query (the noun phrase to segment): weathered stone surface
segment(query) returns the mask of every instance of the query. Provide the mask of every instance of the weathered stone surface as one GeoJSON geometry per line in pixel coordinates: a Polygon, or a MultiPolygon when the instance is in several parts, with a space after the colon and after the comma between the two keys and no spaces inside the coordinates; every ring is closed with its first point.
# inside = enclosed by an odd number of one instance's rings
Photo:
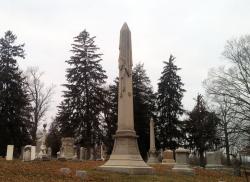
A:
{"type": "Polygon", "coordinates": [[[171,150],[165,150],[163,153],[163,157],[162,164],[169,165],[175,165],[175,159],[174,161],[173,151],[171,150]]]}
{"type": "Polygon", "coordinates": [[[28,162],[31,161],[31,150],[32,146],[30,145],[26,145],[23,150],[24,150],[23,155],[23,160],[24,162],[28,162]]]}
{"type": "Polygon", "coordinates": [[[99,169],[109,171],[113,171],[126,173],[133,174],[148,174],[152,173],[152,168],[150,167],[143,161],[139,151],[137,141],[137,137],[134,128],[133,100],[132,83],[132,52],[131,37],[131,33],[126,23],[124,23],[120,32],[120,43],[119,47],[120,51],[119,56],[119,78],[118,101],[118,126],[115,137],[115,141],[112,153],[108,161],[103,165],[99,167],[99,169]]]}
{"type": "Polygon", "coordinates": [[[149,157],[147,162],[148,164],[152,164],[159,163],[159,161],[157,155],[155,144],[155,140],[154,127],[154,122],[152,118],[150,120],[150,148],[148,153],[149,157]]]}
{"type": "Polygon", "coordinates": [[[223,168],[223,165],[221,163],[221,157],[222,155],[220,151],[217,151],[213,152],[206,152],[207,163],[205,167],[211,169],[218,169],[223,168]]]}
{"type": "Polygon", "coordinates": [[[80,179],[84,179],[87,175],[87,172],[82,170],[76,170],[76,176],[82,178],[80,179]]]}
{"type": "Polygon", "coordinates": [[[172,170],[176,172],[178,172],[186,174],[193,175],[194,173],[194,171],[190,166],[188,162],[189,150],[181,148],[179,148],[175,151],[176,153],[176,163],[173,168],[172,170]]]}
{"type": "Polygon", "coordinates": [[[33,160],[37,159],[36,158],[36,146],[31,146],[31,155],[30,159],[33,160]]]}
{"type": "Polygon", "coordinates": [[[7,148],[6,160],[13,160],[13,157],[14,145],[8,145],[7,148]]]}
{"type": "Polygon", "coordinates": [[[74,150],[74,138],[68,137],[64,138],[62,138],[61,141],[62,145],[60,151],[60,157],[58,158],[64,159],[62,158],[69,159],[73,159],[75,153],[74,150]]]}
{"type": "Polygon", "coordinates": [[[68,168],[60,168],[60,173],[64,175],[67,175],[71,173],[71,170],[68,168]]]}

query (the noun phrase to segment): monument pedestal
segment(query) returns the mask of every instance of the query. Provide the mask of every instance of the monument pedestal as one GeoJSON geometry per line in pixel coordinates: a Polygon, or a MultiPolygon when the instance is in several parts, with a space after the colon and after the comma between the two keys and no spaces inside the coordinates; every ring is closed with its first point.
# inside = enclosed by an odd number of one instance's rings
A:
{"type": "Polygon", "coordinates": [[[149,151],[149,157],[147,163],[148,164],[155,164],[159,163],[158,157],[156,151],[149,151]]]}
{"type": "Polygon", "coordinates": [[[188,161],[189,151],[187,149],[179,148],[175,151],[176,153],[176,163],[173,168],[172,170],[175,172],[183,173],[186,174],[190,175],[194,175],[194,171],[190,166],[188,161]]]}
{"type": "Polygon", "coordinates": [[[130,174],[152,174],[152,168],[147,165],[143,160],[140,154],[138,147],[137,140],[137,136],[134,131],[130,130],[125,130],[121,131],[117,131],[115,136],[115,141],[112,153],[109,160],[103,165],[99,167],[98,168],[98,169],[106,171],[110,171],[119,172],[130,174]]]}
{"type": "Polygon", "coordinates": [[[165,150],[163,153],[163,157],[162,164],[171,166],[175,165],[175,159],[174,161],[173,151],[171,150],[165,150]]]}
{"type": "Polygon", "coordinates": [[[221,163],[221,155],[222,155],[220,151],[216,151],[214,152],[208,152],[206,153],[207,157],[206,155],[207,159],[207,163],[205,167],[208,169],[216,169],[220,170],[221,169],[224,167],[221,163]]]}

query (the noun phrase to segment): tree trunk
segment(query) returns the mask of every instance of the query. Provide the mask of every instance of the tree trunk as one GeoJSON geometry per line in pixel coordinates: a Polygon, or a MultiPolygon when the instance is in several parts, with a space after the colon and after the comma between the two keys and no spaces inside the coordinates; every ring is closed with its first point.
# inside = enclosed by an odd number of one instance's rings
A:
{"type": "Polygon", "coordinates": [[[227,164],[228,166],[231,165],[230,161],[229,146],[228,133],[227,128],[227,124],[225,124],[224,127],[225,141],[226,154],[227,160],[227,164]]]}
{"type": "Polygon", "coordinates": [[[204,155],[204,150],[199,150],[200,160],[200,165],[201,167],[205,167],[205,159],[203,153],[204,155]]]}

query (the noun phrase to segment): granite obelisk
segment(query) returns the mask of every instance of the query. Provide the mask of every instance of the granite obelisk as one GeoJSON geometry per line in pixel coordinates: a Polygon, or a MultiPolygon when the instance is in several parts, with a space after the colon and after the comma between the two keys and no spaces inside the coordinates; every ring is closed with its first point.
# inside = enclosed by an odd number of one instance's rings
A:
{"type": "Polygon", "coordinates": [[[132,54],[131,33],[126,23],[124,23],[120,31],[119,57],[118,63],[119,65],[119,73],[118,108],[118,127],[115,135],[114,136],[115,140],[113,150],[109,160],[103,165],[99,167],[99,169],[109,171],[121,172],[131,174],[148,174],[152,173],[152,168],[147,165],[143,160],[140,154],[137,142],[137,137],[134,127],[133,99],[132,84],[132,54]]]}

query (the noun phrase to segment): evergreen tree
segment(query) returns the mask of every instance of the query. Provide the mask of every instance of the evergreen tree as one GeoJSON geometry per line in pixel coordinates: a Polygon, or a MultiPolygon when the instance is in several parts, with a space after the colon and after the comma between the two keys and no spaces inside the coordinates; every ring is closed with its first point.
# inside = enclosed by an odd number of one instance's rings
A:
{"type": "Polygon", "coordinates": [[[164,62],[165,65],[161,74],[160,82],[158,84],[158,92],[157,103],[159,115],[158,113],[159,118],[156,123],[157,132],[157,137],[159,141],[162,148],[168,148],[174,150],[178,147],[181,137],[182,137],[181,132],[181,124],[179,118],[183,113],[183,107],[181,102],[185,91],[183,88],[183,84],[179,75],[177,75],[177,71],[180,70],[174,63],[175,58],[170,54],[169,62],[164,62]]]}
{"type": "Polygon", "coordinates": [[[105,136],[104,141],[105,145],[107,148],[107,153],[110,154],[111,154],[114,142],[113,134],[114,136],[117,129],[118,111],[118,88],[119,80],[120,79],[116,78],[113,85],[109,85],[107,92],[105,103],[104,112],[104,116],[106,125],[105,128],[105,136]]]}
{"type": "Polygon", "coordinates": [[[3,156],[6,154],[6,148],[9,143],[15,146],[15,155],[19,153],[22,146],[30,142],[29,127],[30,129],[30,106],[28,98],[27,92],[22,74],[17,64],[17,58],[24,58],[24,44],[16,44],[15,42],[17,37],[10,31],[7,31],[4,36],[4,37],[0,39],[0,155],[3,156]]]}
{"type": "Polygon", "coordinates": [[[99,48],[95,44],[95,37],[91,37],[85,29],[79,35],[74,38],[74,42],[72,45],[72,50],[73,55],[65,62],[69,64],[66,75],[68,83],[63,85],[67,88],[63,95],[64,99],[60,105],[58,114],[56,120],[63,136],[68,136],[76,138],[76,143],[86,147],[93,147],[95,143],[99,143],[102,138],[102,114],[104,109],[105,95],[104,84],[107,77],[100,63],[102,61],[101,56],[102,54],[98,53],[99,48]]]}
{"type": "Polygon", "coordinates": [[[206,150],[211,149],[215,149],[217,145],[218,145],[220,141],[217,134],[217,127],[220,120],[219,119],[214,112],[211,112],[207,111],[203,97],[199,94],[198,94],[195,107],[194,108],[189,114],[189,118],[190,119],[186,120],[184,130],[188,144],[188,147],[193,150],[198,152],[198,153],[200,157],[200,165],[204,167],[205,166],[204,153],[206,150]]]}
{"type": "Polygon", "coordinates": [[[134,107],[134,124],[135,130],[138,136],[139,136],[138,141],[139,149],[142,156],[145,161],[147,158],[147,153],[149,149],[149,122],[151,117],[155,117],[155,102],[156,98],[148,76],[147,77],[146,72],[143,64],[138,64],[134,67],[133,72],[133,77],[132,75],[133,83],[133,93],[134,101],[133,99],[134,107]]]}

